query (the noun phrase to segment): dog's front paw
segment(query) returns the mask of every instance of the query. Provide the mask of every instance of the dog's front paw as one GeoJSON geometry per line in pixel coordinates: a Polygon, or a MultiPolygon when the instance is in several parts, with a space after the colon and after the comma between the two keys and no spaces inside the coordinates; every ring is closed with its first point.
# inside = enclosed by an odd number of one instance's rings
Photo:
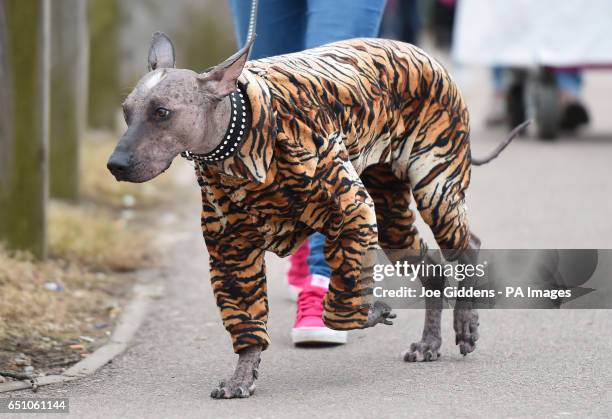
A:
{"type": "Polygon", "coordinates": [[[261,346],[252,346],[240,350],[238,363],[233,375],[230,379],[220,382],[218,386],[211,392],[211,397],[216,399],[247,398],[253,394],[255,390],[255,381],[259,375],[258,370],[262,348],[261,346]]]}
{"type": "Polygon", "coordinates": [[[396,314],[392,312],[391,308],[386,304],[377,300],[370,309],[368,314],[368,318],[365,324],[365,327],[372,327],[380,323],[387,325],[391,325],[394,323],[390,320],[396,318],[396,314]]]}
{"type": "Polygon", "coordinates": [[[441,338],[437,337],[429,337],[421,340],[421,341],[410,344],[410,349],[403,354],[404,361],[409,362],[426,362],[438,360],[440,354],[439,350],[441,346],[441,338]]]}
{"type": "Polygon", "coordinates": [[[479,323],[479,317],[476,310],[468,308],[460,308],[456,307],[454,311],[454,328],[456,335],[456,344],[459,346],[460,352],[464,356],[474,351],[476,347],[476,342],[479,337],[478,329],[479,323]]]}
{"type": "Polygon", "coordinates": [[[233,379],[229,379],[231,380],[221,381],[219,384],[211,393],[211,397],[215,399],[247,398],[253,394],[255,390],[255,383],[253,382],[250,383],[246,382],[239,382],[233,379]]]}

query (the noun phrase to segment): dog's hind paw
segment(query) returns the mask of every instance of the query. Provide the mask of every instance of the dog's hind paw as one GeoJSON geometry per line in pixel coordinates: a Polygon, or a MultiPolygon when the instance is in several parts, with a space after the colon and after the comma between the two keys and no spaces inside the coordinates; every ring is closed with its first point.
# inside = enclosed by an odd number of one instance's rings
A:
{"type": "Polygon", "coordinates": [[[479,323],[479,317],[477,311],[469,308],[458,308],[456,307],[454,311],[454,329],[456,333],[456,343],[459,347],[460,353],[464,356],[474,351],[476,347],[476,342],[479,337],[478,329],[479,323]]]}
{"type": "Polygon", "coordinates": [[[241,383],[233,382],[233,380],[228,380],[228,382],[222,380],[217,387],[211,392],[211,397],[215,399],[247,398],[253,394],[255,390],[255,383],[247,384],[249,383],[241,383]]]}
{"type": "Polygon", "coordinates": [[[428,362],[437,360],[440,356],[441,338],[433,338],[431,339],[426,339],[411,344],[409,349],[403,353],[403,359],[407,362],[428,362]]]}

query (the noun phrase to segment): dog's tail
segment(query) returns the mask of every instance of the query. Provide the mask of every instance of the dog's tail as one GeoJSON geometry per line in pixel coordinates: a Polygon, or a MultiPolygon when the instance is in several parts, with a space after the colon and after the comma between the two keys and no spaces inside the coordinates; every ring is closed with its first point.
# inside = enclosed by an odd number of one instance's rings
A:
{"type": "Polygon", "coordinates": [[[472,165],[479,166],[486,164],[498,157],[505,148],[518,136],[522,133],[527,126],[531,124],[532,120],[527,120],[514,128],[503,142],[491,153],[487,156],[483,158],[476,158],[472,157],[471,160],[472,165]]]}

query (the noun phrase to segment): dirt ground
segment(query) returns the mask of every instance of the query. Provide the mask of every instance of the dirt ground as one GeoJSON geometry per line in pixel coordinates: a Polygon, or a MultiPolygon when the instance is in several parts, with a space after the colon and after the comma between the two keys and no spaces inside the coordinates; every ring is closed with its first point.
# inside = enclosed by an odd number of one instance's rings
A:
{"type": "Polygon", "coordinates": [[[107,274],[100,272],[95,273],[75,264],[53,259],[44,263],[20,258],[8,258],[4,253],[0,266],[0,290],[3,302],[0,308],[0,370],[24,374],[57,374],[79,361],[105,343],[125,302],[129,299],[134,275],[107,274]]]}

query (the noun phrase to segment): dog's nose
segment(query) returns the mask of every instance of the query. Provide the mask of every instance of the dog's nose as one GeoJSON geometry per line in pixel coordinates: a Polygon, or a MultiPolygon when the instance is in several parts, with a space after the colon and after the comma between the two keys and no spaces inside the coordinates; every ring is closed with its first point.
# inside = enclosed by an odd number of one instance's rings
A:
{"type": "Polygon", "coordinates": [[[127,172],[129,165],[129,158],[121,154],[113,154],[107,163],[107,167],[111,173],[117,177],[127,172]]]}

